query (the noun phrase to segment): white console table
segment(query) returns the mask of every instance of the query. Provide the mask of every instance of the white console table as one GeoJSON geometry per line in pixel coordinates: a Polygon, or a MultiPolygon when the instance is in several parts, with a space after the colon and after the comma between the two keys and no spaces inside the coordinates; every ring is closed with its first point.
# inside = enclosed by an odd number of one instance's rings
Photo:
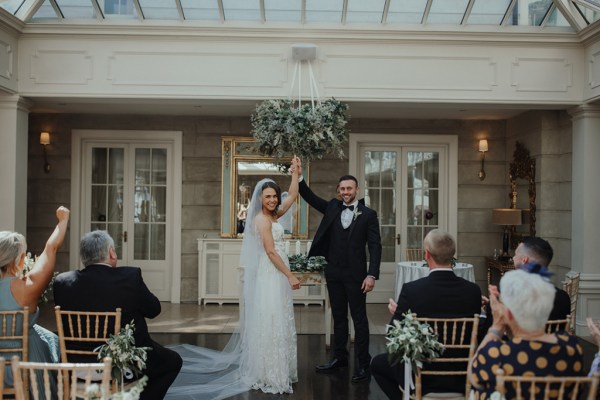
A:
{"type": "MultiPolygon", "coordinates": [[[[240,266],[240,255],[242,243],[242,239],[218,238],[198,239],[198,304],[217,303],[221,305],[225,303],[238,303],[241,290],[241,276],[243,272],[240,266]]],[[[313,304],[325,305],[325,299],[326,291],[324,285],[303,286],[298,290],[293,291],[294,304],[313,304]]],[[[305,252],[307,240],[300,241],[301,252],[305,252]]],[[[290,244],[290,250],[295,253],[295,242],[293,239],[290,244]]]]}

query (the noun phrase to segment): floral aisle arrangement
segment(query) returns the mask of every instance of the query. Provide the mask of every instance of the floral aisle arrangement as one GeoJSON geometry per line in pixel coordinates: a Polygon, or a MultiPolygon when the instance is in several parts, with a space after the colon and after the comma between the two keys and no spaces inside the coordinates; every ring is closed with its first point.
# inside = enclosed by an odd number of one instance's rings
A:
{"type": "MultiPolygon", "coordinates": [[[[444,345],[438,341],[437,336],[430,325],[426,323],[420,323],[412,314],[410,310],[403,314],[402,321],[394,320],[392,325],[386,325],[387,332],[386,343],[388,354],[388,358],[390,365],[395,365],[400,362],[405,362],[405,377],[406,387],[415,388],[412,379],[412,370],[418,368],[422,368],[424,362],[431,361],[439,357],[444,352],[444,345]]],[[[404,390],[405,399],[409,398],[410,390],[404,390]]]]}
{"type": "MultiPolygon", "coordinates": [[[[259,104],[251,118],[253,136],[257,142],[258,151],[263,155],[273,157],[278,161],[293,154],[297,155],[305,162],[316,159],[320,159],[329,153],[339,158],[344,158],[343,146],[347,140],[347,133],[346,126],[348,105],[332,98],[316,104],[305,103],[298,107],[293,100],[275,99],[267,100],[259,104]]],[[[280,168],[288,168],[283,162],[279,163],[280,168]]]]}
{"type": "Polygon", "coordinates": [[[135,325],[133,320],[121,329],[117,335],[111,335],[106,344],[95,349],[95,351],[99,351],[97,359],[101,360],[106,357],[112,357],[112,367],[111,376],[119,381],[123,389],[124,378],[130,378],[139,376],[146,367],[147,351],[152,349],[145,347],[136,347],[134,337],[135,325]]]}
{"type": "MultiPolygon", "coordinates": [[[[32,257],[32,253],[28,252],[27,251],[24,262],[24,267],[21,274],[21,278],[22,278],[31,271],[36,262],[38,257],[37,255],[32,257]]],[[[51,292],[52,294],[54,281],[59,272],[54,272],[48,286],[44,291],[41,296],[39,301],[39,305],[48,303],[51,292]]]]}
{"type": "Polygon", "coordinates": [[[288,256],[291,271],[297,276],[301,283],[322,283],[323,279],[321,273],[325,268],[327,264],[325,257],[321,256],[314,256],[308,257],[307,254],[297,254],[288,256]]]}

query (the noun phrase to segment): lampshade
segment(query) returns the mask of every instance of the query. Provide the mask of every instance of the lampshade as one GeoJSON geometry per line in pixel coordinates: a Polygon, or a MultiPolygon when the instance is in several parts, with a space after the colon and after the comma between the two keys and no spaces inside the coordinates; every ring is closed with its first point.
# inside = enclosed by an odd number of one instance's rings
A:
{"type": "Polygon", "coordinates": [[[40,135],[40,144],[45,145],[51,144],[50,143],[50,136],[49,132],[41,132],[40,135]]]}
{"type": "Polygon", "coordinates": [[[488,150],[488,141],[485,139],[483,139],[479,141],[479,152],[487,152],[488,150]]]}
{"type": "Polygon", "coordinates": [[[521,225],[522,221],[522,210],[518,209],[502,208],[493,209],[492,216],[492,223],[496,225],[521,225]]]}

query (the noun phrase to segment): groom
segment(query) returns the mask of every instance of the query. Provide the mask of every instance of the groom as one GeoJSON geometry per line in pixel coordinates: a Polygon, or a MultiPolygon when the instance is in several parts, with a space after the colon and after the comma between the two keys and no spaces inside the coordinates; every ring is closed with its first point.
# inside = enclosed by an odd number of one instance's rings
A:
{"type": "Polygon", "coordinates": [[[308,255],[313,256],[325,256],[327,263],[325,274],[334,323],[334,356],[328,363],[316,366],[317,372],[328,372],[348,365],[348,322],[347,315],[349,306],[355,330],[355,350],[358,363],[352,377],[352,382],[360,382],[369,379],[369,366],[371,359],[369,352],[369,330],[366,312],[366,294],[372,290],[379,275],[381,248],[379,225],[376,212],[357,200],[358,188],[357,179],[350,175],[340,177],[338,193],[341,199],[324,200],[313,193],[300,175],[299,194],[312,207],[325,215],[318,228],[308,255]],[[366,246],[368,246],[370,261],[367,270],[367,261],[366,246]]]}

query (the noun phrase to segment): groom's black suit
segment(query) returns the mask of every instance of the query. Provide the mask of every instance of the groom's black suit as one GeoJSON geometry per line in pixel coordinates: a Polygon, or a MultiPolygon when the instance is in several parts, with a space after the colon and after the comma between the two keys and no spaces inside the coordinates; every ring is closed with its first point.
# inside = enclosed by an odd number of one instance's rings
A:
{"type": "Polygon", "coordinates": [[[324,215],[315,235],[308,256],[324,256],[328,263],[325,274],[334,323],[334,356],[339,360],[345,361],[348,357],[347,343],[348,337],[348,325],[347,314],[349,305],[355,330],[355,346],[359,367],[367,368],[370,362],[369,347],[369,330],[366,312],[366,294],[362,293],[361,285],[368,274],[378,280],[381,256],[381,248],[379,226],[376,212],[359,202],[357,214],[348,228],[344,229],[341,222],[342,202],[337,199],[327,201],[314,194],[303,180],[299,185],[300,196],[311,206],[324,215]],[[366,247],[368,247],[370,260],[367,271],[367,256],[366,247]]]}
{"type": "MultiPolygon", "coordinates": [[[[113,267],[103,264],[88,265],[83,270],[66,272],[58,275],[54,284],[54,296],[55,304],[60,306],[62,310],[85,311],[113,311],[117,308],[122,308],[122,326],[134,320],[135,326],[135,346],[140,347],[149,347],[146,370],[142,371],[149,379],[140,399],[163,399],[167,390],[176,377],[182,365],[182,358],[175,352],[165,348],[152,340],[149,334],[145,318],[153,318],[159,315],[161,310],[160,302],[150,291],[144,282],[139,268],[131,267],[113,267]]],[[[93,348],[97,346],[92,343],[93,348]]]]}

